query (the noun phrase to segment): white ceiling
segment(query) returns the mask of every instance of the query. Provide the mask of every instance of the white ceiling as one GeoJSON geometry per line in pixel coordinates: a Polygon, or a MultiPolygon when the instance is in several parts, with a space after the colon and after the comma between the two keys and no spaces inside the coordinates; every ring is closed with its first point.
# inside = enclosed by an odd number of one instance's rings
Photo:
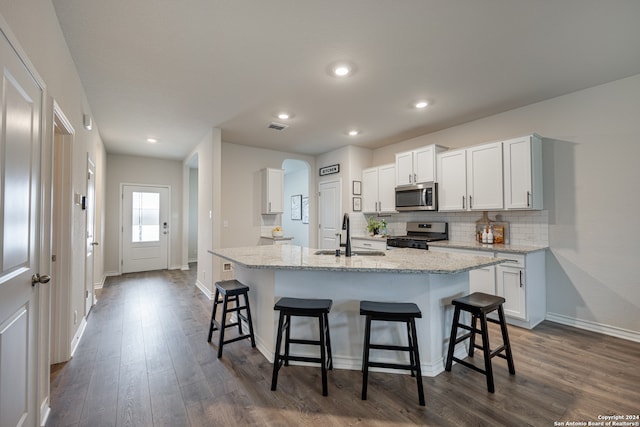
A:
{"type": "Polygon", "coordinates": [[[320,154],[348,144],[374,148],[557,96],[640,73],[640,0],[155,0],[52,0],[108,153],[183,159],[212,127],[222,128],[222,141],[307,154],[320,154]],[[341,79],[329,76],[326,69],[336,60],[350,60],[358,69],[353,76],[341,79]],[[410,108],[411,101],[426,98],[433,104],[423,111],[410,108]],[[273,121],[289,124],[289,128],[281,132],[266,128],[273,121]],[[287,121],[274,116],[283,109],[295,115],[287,121]],[[345,134],[353,126],[363,131],[355,138],[345,134]],[[159,139],[155,146],[145,142],[149,136],[159,139]]]}

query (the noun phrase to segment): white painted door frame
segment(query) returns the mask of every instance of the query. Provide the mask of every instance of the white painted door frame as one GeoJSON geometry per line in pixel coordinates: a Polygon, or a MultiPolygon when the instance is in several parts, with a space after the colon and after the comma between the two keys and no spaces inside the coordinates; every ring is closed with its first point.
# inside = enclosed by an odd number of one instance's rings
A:
{"type": "Polygon", "coordinates": [[[74,129],[55,99],[53,105],[53,118],[54,128],[53,133],[51,170],[52,176],[52,256],[51,309],[50,364],[65,362],[71,358],[71,345],[73,334],[72,313],[72,282],[71,278],[72,264],[72,253],[71,240],[73,229],[73,204],[72,171],[74,129]]]}
{"type": "Polygon", "coordinates": [[[120,264],[119,268],[121,273],[137,271],[144,271],[156,269],[168,269],[170,257],[171,229],[171,187],[167,185],[158,185],[127,183],[120,183],[120,192],[121,196],[120,201],[120,264]],[[130,218],[131,213],[127,208],[130,204],[127,199],[125,193],[133,190],[153,192],[158,192],[160,195],[160,216],[159,221],[160,227],[158,244],[148,243],[144,243],[137,245],[131,245],[135,253],[141,253],[140,263],[133,263],[127,254],[131,252],[125,245],[130,244],[131,239],[130,218]],[[154,255],[159,255],[162,259],[158,258],[156,262],[146,261],[141,261],[144,259],[151,260],[154,255]],[[129,265],[125,264],[125,257],[129,263],[129,265]],[[153,264],[150,268],[146,266],[153,264]]]}
{"type": "Polygon", "coordinates": [[[85,317],[87,317],[94,303],[95,297],[94,282],[94,247],[98,244],[95,239],[95,184],[96,168],[95,163],[90,157],[89,153],[87,153],[87,167],[86,171],[87,183],[86,195],[82,206],[85,210],[86,218],[85,253],[85,317]]]}
{"type": "Polygon", "coordinates": [[[339,235],[341,231],[342,201],[342,178],[331,180],[318,182],[318,247],[321,249],[335,249],[339,248],[340,240],[339,235]],[[328,195],[330,191],[335,191],[334,197],[329,199],[328,195]]]}

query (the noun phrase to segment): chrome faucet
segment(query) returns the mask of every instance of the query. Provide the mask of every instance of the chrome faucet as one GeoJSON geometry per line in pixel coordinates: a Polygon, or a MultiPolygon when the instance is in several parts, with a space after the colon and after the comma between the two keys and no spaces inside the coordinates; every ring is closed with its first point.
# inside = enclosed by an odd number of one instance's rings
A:
{"type": "Polygon", "coordinates": [[[345,256],[350,258],[352,254],[351,251],[350,228],[350,224],[349,217],[348,213],[345,213],[343,218],[342,229],[342,230],[346,230],[346,240],[345,244],[340,243],[340,246],[344,246],[345,248],[345,256]]]}

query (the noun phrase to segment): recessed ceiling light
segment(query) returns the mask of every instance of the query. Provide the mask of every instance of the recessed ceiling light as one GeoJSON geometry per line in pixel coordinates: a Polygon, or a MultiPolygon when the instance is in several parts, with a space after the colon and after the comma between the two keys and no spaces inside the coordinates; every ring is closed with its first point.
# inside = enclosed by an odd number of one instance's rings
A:
{"type": "Polygon", "coordinates": [[[349,130],[348,133],[349,136],[355,136],[359,135],[360,132],[358,130],[352,129],[354,130],[349,130]]]}
{"type": "Polygon", "coordinates": [[[351,71],[350,67],[346,65],[339,65],[335,67],[334,67],[333,71],[336,76],[340,77],[347,76],[351,71]]]}
{"type": "Polygon", "coordinates": [[[280,112],[277,117],[280,119],[288,119],[290,118],[290,114],[285,112],[280,112]]]}
{"type": "Polygon", "coordinates": [[[418,109],[422,109],[427,107],[429,105],[428,101],[422,100],[420,101],[416,101],[418,102],[414,103],[414,107],[418,109]]]}
{"type": "Polygon", "coordinates": [[[152,143],[157,143],[157,139],[153,138],[147,138],[147,142],[152,143]]]}
{"type": "Polygon", "coordinates": [[[354,64],[348,61],[338,61],[329,65],[328,72],[331,76],[341,78],[350,76],[354,74],[356,70],[356,68],[354,64]]]}

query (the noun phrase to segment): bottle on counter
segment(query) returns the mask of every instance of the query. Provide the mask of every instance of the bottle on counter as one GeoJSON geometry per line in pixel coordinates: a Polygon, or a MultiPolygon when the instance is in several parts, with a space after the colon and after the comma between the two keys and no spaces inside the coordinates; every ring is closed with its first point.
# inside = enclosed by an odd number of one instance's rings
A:
{"type": "Polygon", "coordinates": [[[489,226],[489,230],[487,234],[487,243],[492,244],[493,244],[494,240],[493,229],[492,231],[492,226],[489,226]]]}
{"type": "Polygon", "coordinates": [[[482,234],[482,243],[487,243],[488,241],[488,227],[485,227],[482,234]]]}

